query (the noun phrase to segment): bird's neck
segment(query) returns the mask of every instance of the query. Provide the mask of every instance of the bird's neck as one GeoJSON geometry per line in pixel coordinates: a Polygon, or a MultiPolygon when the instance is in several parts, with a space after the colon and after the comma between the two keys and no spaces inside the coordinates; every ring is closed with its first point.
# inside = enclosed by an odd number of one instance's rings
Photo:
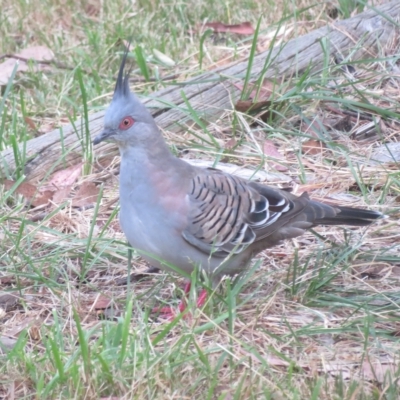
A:
{"type": "Polygon", "coordinates": [[[138,183],[142,181],[148,181],[153,175],[164,175],[170,177],[178,173],[179,166],[182,161],[177,158],[172,154],[163,138],[162,137],[153,139],[151,145],[147,144],[146,146],[129,146],[120,148],[121,158],[121,182],[124,181],[127,183],[131,181],[138,183]]]}

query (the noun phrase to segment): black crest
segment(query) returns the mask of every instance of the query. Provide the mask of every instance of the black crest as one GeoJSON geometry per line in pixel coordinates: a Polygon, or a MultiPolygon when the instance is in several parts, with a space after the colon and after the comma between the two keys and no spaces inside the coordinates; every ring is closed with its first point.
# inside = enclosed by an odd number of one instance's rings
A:
{"type": "Polygon", "coordinates": [[[125,49],[121,63],[114,92],[114,97],[128,97],[130,92],[129,84],[129,80],[130,70],[128,72],[124,72],[127,59],[131,42],[129,42],[125,49]]]}

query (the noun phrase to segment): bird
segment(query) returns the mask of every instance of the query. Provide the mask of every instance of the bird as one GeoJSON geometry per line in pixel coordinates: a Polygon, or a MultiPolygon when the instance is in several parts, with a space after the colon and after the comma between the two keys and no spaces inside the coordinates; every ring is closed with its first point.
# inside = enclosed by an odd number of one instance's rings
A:
{"type": "MultiPolygon", "coordinates": [[[[190,274],[197,268],[209,276],[214,286],[225,276],[234,276],[246,270],[254,257],[262,251],[278,244],[282,241],[302,235],[309,229],[319,225],[337,225],[366,226],[384,217],[382,213],[370,210],[332,205],[310,199],[307,193],[297,196],[289,191],[247,180],[214,168],[203,168],[192,165],[172,154],[160,130],[148,109],[129,88],[129,73],[125,69],[128,53],[127,49],[122,58],[112,99],[105,113],[103,130],[93,141],[94,146],[104,141],[114,142],[118,146],[121,158],[119,179],[120,209],[119,217],[120,225],[131,247],[153,266],[162,270],[177,271],[190,274]]],[[[202,306],[207,298],[204,288],[198,298],[197,305],[202,306]]],[[[173,311],[168,307],[161,310],[173,317],[173,311]]],[[[183,299],[178,310],[185,310],[185,303],[183,299]]],[[[190,291],[190,283],[185,286],[185,293],[190,291]]]]}

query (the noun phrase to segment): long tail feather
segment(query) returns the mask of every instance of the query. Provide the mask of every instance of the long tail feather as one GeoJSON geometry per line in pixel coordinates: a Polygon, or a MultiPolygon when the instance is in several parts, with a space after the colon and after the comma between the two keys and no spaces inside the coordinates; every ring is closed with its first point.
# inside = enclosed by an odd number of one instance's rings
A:
{"type": "Polygon", "coordinates": [[[333,217],[329,216],[329,217],[319,219],[314,221],[314,225],[343,225],[362,226],[366,226],[372,223],[377,220],[386,217],[382,213],[374,211],[356,208],[335,206],[335,208],[341,210],[333,217]]]}

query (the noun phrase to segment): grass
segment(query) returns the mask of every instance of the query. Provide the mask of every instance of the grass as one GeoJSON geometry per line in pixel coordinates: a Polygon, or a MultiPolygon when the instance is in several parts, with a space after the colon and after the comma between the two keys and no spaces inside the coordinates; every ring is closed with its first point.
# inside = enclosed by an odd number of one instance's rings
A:
{"type": "MultiPolygon", "coordinates": [[[[187,114],[196,123],[183,137],[164,132],[174,152],[184,158],[228,162],[257,171],[283,164],[296,193],[308,191],[313,198],[385,211],[391,218],[367,229],[321,228],[262,253],[246,275],[222,282],[215,292],[209,288],[209,299],[203,309],[195,309],[199,276],[192,273],[192,289],[188,301],[192,319],[180,317],[168,323],[149,311],[160,304],[177,305],[182,294],[182,277],[163,273],[120,287],[116,282],[127,274],[127,245],[117,222],[118,160],[100,160],[89,144],[88,114],[108,105],[120,59],[120,40],[133,36],[133,89],[145,95],[231,61],[251,58],[267,36],[275,44],[280,38],[273,35],[284,22],[292,25],[296,36],[326,24],[333,12],[328,4],[305,1],[187,2],[140,1],[135,5],[121,0],[100,4],[90,1],[6,1],[0,16],[0,55],[15,52],[34,44],[46,45],[57,55],[49,70],[17,73],[12,83],[2,90],[0,105],[0,148],[14,147],[19,167],[9,178],[21,179],[27,154],[18,154],[16,144],[82,117],[84,130],[78,133],[88,166],[79,183],[89,179],[103,186],[94,208],[72,208],[67,202],[50,210],[28,208],[24,197],[0,187],[0,346],[6,347],[0,355],[0,398],[28,398],[275,399],[399,399],[399,288],[400,270],[398,204],[400,185],[398,164],[371,165],[366,162],[371,151],[382,143],[398,142],[398,80],[390,66],[396,65],[399,43],[388,43],[377,58],[351,64],[358,73],[350,79],[340,66],[327,59],[321,74],[306,73],[278,86],[270,118],[265,123],[235,111],[221,110],[220,120],[209,125],[187,98],[184,102],[187,114]],[[236,23],[248,20],[259,27],[258,38],[195,32],[195,27],[206,20],[236,23]],[[264,138],[274,141],[284,158],[271,160],[262,153],[264,138]],[[325,147],[313,154],[303,151],[306,140],[315,139],[314,128],[325,147]],[[356,134],[368,118],[375,123],[372,136],[356,134]],[[4,294],[12,294],[14,300],[5,301],[4,294]]],[[[362,2],[340,0],[335,11],[340,19],[362,9],[362,2]]],[[[134,272],[143,271],[146,266],[133,252],[130,268],[134,272]]]]}

